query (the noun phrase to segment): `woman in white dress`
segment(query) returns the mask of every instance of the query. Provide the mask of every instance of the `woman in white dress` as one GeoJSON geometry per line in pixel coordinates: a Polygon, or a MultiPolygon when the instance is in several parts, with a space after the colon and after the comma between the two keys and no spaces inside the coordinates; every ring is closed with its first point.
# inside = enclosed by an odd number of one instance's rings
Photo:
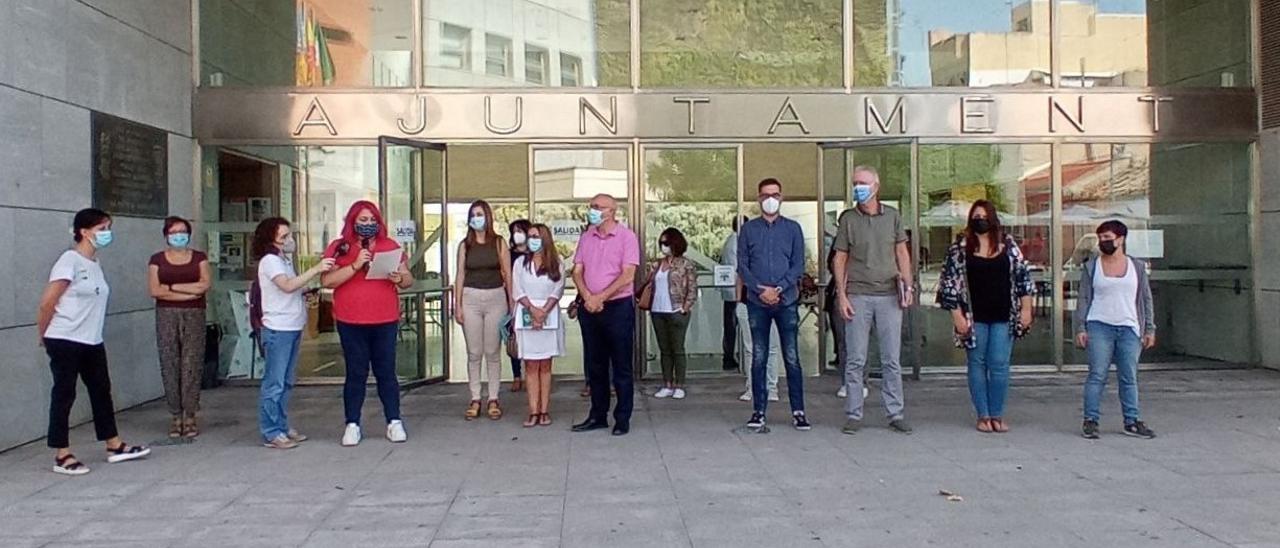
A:
{"type": "Polygon", "coordinates": [[[558,306],[564,290],[565,278],[549,227],[543,224],[535,224],[530,228],[526,244],[529,252],[517,260],[512,270],[512,297],[516,304],[514,317],[518,354],[523,366],[529,405],[529,418],[523,423],[523,427],[546,426],[552,423],[548,410],[551,382],[552,360],[565,352],[564,321],[558,306]]]}

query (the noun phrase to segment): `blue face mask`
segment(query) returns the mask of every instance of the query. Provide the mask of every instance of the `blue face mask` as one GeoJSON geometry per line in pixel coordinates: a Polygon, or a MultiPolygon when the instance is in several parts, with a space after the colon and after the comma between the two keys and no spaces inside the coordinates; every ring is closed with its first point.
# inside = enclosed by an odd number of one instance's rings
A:
{"type": "Polygon", "coordinates": [[[527,246],[530,251],[534,253],[540,252],[543,246],[542,238],[538,238],[534,237],[527,240],[527,246]]]}
{"type": "Polygon", "coordinates": [[[355,223],[354,232],[359,236],[366,239],[378,236],[379,226],[376,222],[374,223],[355,223]]]}
{"type": "Polygon", "coordinates": [[[94,234],[94,238],[92,242],[93,246],[97,249],[102,249],[107,247],[113,242],[113,234],[111,230],[100,230],[94,234]]]}
{"type": "Polygon", "coordinates": [[[167,235],[167,242],[169,246],[180,249],[188,246],[190,242],[190,234],[186,233],[176,233],[167,235]]]}
{"type": "Polygon", "coordinates": [[[587,217],[588,223],[593,226],[597,226],[603,223],[604,217],[604,212],[598,209],[592,208],[588,210],[587,217]]]}
{"type": "Polygon", "coordinates": [[[871,185],[863,184],[856,184],[853,189],[855,200],[860,203],[864,203],[870,200],[872,196],[872,189],[871,185]]]}
{"type": "Polygon", "coordinates": [[[481,215],[471,217],[468,224],[470,228],[474,230],[479,231],[483,230],[486,226],[486,220],[485,216],[481,215]]]}

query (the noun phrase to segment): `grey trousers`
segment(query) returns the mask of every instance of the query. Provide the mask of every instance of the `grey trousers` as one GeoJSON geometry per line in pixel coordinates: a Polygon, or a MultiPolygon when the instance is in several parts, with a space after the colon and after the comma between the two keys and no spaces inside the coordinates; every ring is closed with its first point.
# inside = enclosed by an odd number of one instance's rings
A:
{"type": "Polygon", "coordinates": [[[844,381],[847,389],[846,416],[850,419],[859,420],[863,418],[864,399],[863,395],[864,375],[872,328],[876,330],[882,374],[881,391],[887,415],[890,420],[903,418],[904,399],[900,359],[903,310],[896,295],[880,296],[867,296],[855,295],[850,298],[854,309],[854,320],[845,323],[846,361],[844,371],[844,381]]]}

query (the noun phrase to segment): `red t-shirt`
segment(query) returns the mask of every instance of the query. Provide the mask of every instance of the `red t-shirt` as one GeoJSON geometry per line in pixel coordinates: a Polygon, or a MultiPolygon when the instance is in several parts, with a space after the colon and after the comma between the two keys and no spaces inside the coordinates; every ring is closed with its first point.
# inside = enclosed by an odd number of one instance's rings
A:
{"type": "MultiPolygon", "coordinates": [[[[396,286],[389,280],[367,280],[365,270],[361,269],[349,279],[334,290],[333,315],[337,321],[350,324],[371,325],[399,322],[400,317],[399,298],[396,286]]],[[[361,249],[359,243],[354,243],[349,246],[347,253],[336,257],[335,271],[354,263],[361,249]]],[[[377,239],[370,249],[374,253],[392,251],[400,249],[400,245],[392,239],[377,239]]],[[[324,253],[324,257],[334,257],[337,249],[344,240],[340,239],[329,244],[324,253]]]]}

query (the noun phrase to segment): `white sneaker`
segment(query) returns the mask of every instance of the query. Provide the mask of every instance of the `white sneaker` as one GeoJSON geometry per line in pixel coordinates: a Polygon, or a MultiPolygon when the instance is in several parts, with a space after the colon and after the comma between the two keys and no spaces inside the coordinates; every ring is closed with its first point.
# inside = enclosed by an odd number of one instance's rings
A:
{"type": "Polygon", "coordinates": [[[393,420],[387,425],[386,436],[389,441],[395,443],[401,443],[407,441],[407,435],[401,420],[393,420]]]}
{"type": "Polygon", "coordinates": [[[659,399],[671,397],[675,393],[672,389],[665,387],[656,392],[654,396],[656,398],[661,398],[659,399]]]}
{"type": "Polygon", "coordinates": [[[676,388],[673,392],[672,397],[675,399],[684,399],[686,396],[686,392],[680,388],[676,388]]]}
{"type": "Polygon", "coordinates": [[[753,398],[751,390],[747,390],[738,397],[739,401],[748,402],[752,401],[753,398]]]}
{"type": "Polygon", "coordinates": [[[838,398],[846,398],[848,394],[847,391],[847,386],[843,385],[837,390],[836,396],[838,398]]]}
{"type": "Polygon", "coordinates": [[[353,447],[359,444],[362,438],[362,435],[360,426],[354,423],[347,423],[341,442],[341,445],[345,447],[353,447]]]}
{"type": "Polygon", "coordinates": [[[868,387],[864,386],[862,390],[863,394],[864,400],[868,397],[869,393],[868,387]]]}
{"type": "Polygon", "coordinates": [[[780,400],[778,392],[776,391],[769,391],[767,399],[772,402],[776,402],[780,400]]]}

